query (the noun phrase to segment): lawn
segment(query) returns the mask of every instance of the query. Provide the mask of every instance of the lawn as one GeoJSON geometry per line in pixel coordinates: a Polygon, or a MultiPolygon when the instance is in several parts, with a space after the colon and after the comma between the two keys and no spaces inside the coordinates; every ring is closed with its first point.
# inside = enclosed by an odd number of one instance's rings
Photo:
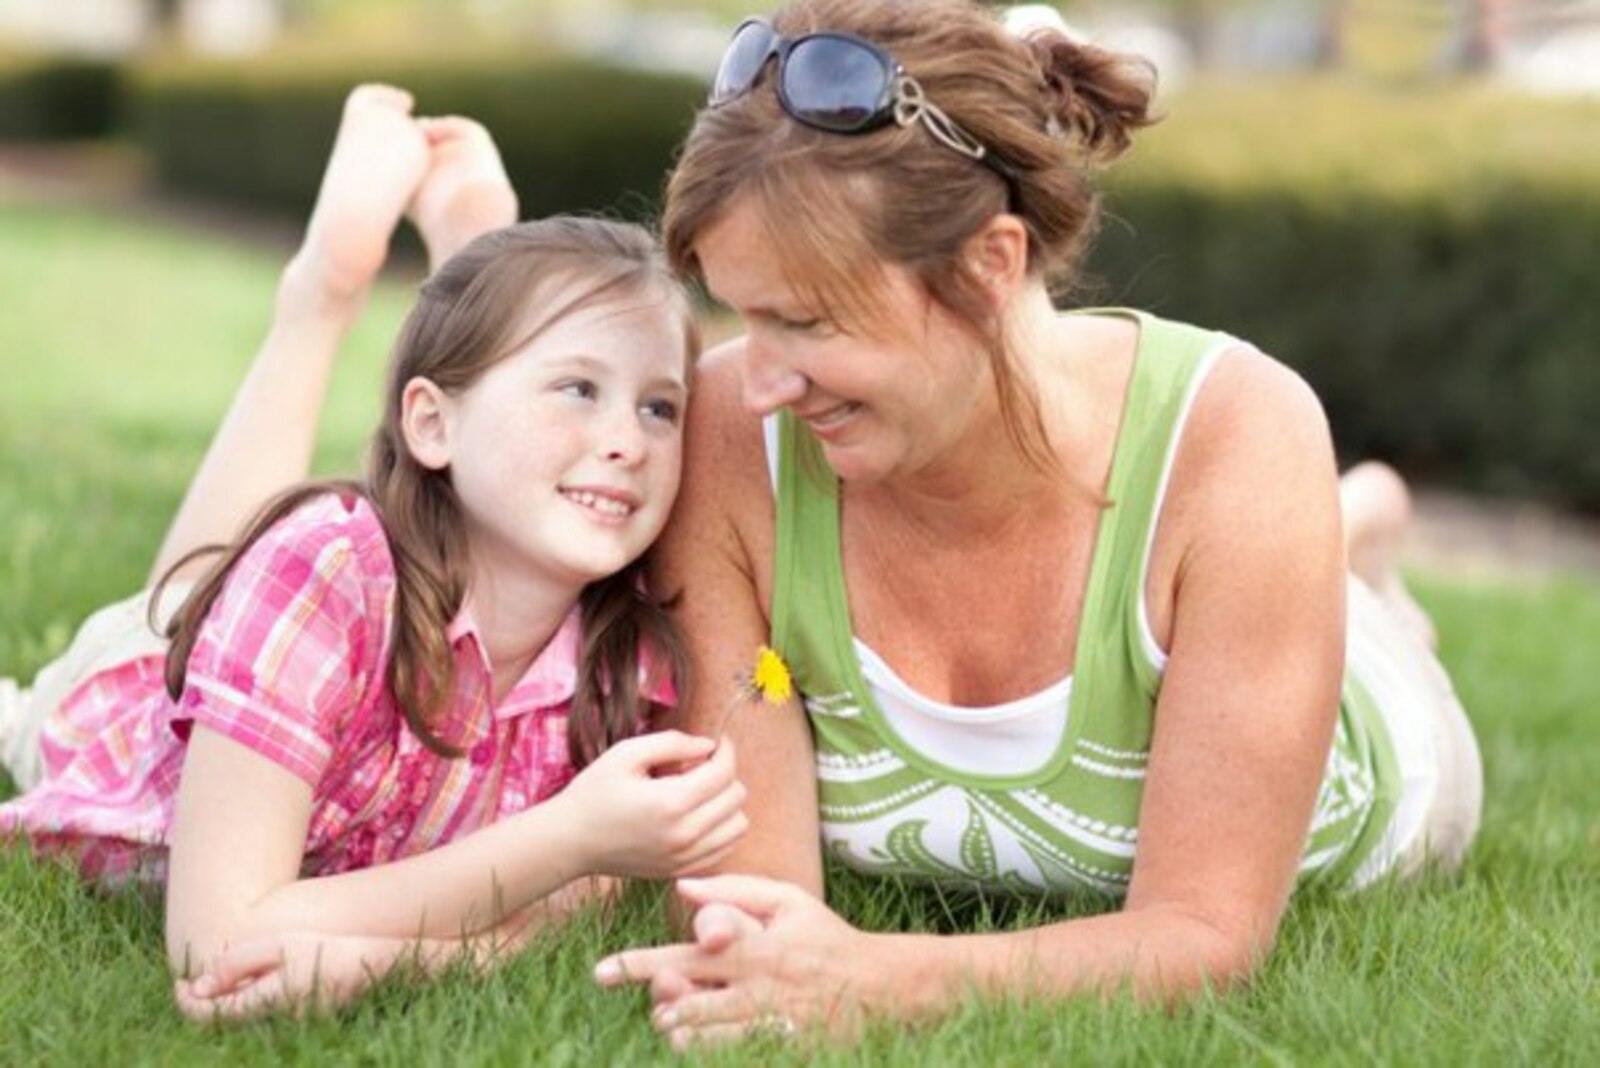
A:
{"type": "MultiPolygon", "coordinates": [[[[944,1025],[912,1033],[874,1032],[856,1051],[822,1056],[838,1063],[1036,1064],[1041,1063],[1600,1063],[1600,785],[1600,676],[1590,668],[1600,627],[1600,583],[1577,577],[1536,585],[1463,584],[1420,575],[1422,597],[1438,618],[1444,655],[1478,724],[1487,764],[1487,805],[1482,838],[1458,881],[1380,887],[1359,897],[1299,902],[1288,917],[1278,949],[1250,989],[1167,1013],[1122,1002],[971,1005],[944,1025]]],[[[277,265],[270,254],[114,215],[0,204],[0,590],[0,675],[26,676],[60,650],[85,612],[138,588],[165,522],[264,326],[277,265]]],[[[187,1026],[170,1007],[158,905],[131,894],[107,898],[83,889],[67,872],[10,849],[0,855],[0,1063],[356,1062],[369,1063],[634,1063],[672,1059],[649,1030],[640,995],[598,992],[587,973],[602,950],[665,935],[650,891],[634,894],[609,918],[591,914],[485,979],[460,974],[425,988],[396,982],[333,1020],[279,1020],[216,1032],[187,1026]]],[[[955,900],[915,888],[836,877],[834,903],[868,927],[927,929],[1024,923],[1091,907],[955,900]]],[[[379,292],[335,383],[320,462],[327,471],[351,468],[374,412],[384,351],[406,303],[404,279],[379,292]]],[[[711,1063],[800,1060],[801,1054],[770,1044],[710,1056],[711,1063]]]]}

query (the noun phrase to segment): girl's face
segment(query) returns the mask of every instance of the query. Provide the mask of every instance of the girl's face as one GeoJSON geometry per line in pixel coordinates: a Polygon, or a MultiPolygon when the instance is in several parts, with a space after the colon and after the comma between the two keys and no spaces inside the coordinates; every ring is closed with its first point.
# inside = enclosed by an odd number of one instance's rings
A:
{"type": "Polygon", "coordinates": [[[845,330],[811,307],[784,275],[756,207],[747,202],[736,205],[705,232],[694,248],[710,291],[741,314],[748,331],[742,364],[743,398],[747,409],[760,417],[785,407],[810,428],[834,471],[845,480],[875,481],[924,469],[950,453],[970,425],[979,405],[993,394],[985,360],[975,352],[972,340],[905,269],[886,265],[883,284],[870,295],[881,321],[871,336],[845,330]]]}
{"type": "Polygon", "coordinates": [[[573,590],[617,572],[641,555],[662,531],[679,487],[688,366],[682,321],[673,303],[649,293],[579,308],[544,329],[531,343],[494,365],[466,390],[440,400],[449,474],[465,515],[475,567],[497,577],[509,573],[573,590]]]}

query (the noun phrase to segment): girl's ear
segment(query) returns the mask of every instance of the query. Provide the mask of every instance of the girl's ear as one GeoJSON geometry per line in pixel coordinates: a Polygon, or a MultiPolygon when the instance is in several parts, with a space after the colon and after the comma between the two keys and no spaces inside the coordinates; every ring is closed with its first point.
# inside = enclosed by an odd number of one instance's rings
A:
{"type": "Polygon", "coordinates": [[[400,420],[402,432],[409,452],[418,463],[431,470],[442,470],[448,466],[451,458],[450,437],[451,398],[431,380],[419,376],[409,380],[402,391],[400,420]]]}
{"type": "Polygon", "coordinates": [[[964,253],[969,271],[982,284],[997,308],[1002,307],[1025,286],[1028,274],[1029,241],[1027,228],[1020,218],[1010,213],[1000,213],[993,217],[967,240],[964,253]]]}

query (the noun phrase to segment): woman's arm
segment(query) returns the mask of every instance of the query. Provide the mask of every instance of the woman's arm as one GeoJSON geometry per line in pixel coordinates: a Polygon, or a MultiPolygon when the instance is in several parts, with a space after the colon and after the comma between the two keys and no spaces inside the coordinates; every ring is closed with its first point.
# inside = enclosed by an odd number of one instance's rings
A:
{"type": "Polygon", "coordinates": [[[1158,704],[1133,880],[1123,912],[1017,932],[951,937],[862,933],[805,896],[770,880],[684,880],[681,891],[693,906],[730,906],[761,922],[732,935],[726,922],[696,922],[698,944],[632,951],[604,960],[596,971],[602,982],[649,982],[663,972],[693,982],[658,1000],[657,1024],[676,1044],[733,1037],[778,1017],[847,1034],[862,1015],[913,1019],[944,1014],[970,993],[1063,995],[1125,987],[1160,999],[1245,977],[1270,947],[1299,865],[1336,718],[1342,662],[1344,573],[1333,456],[1321,407],[1297,377],[1256,353],[1236,353],[1219,365],[1196,407],[1173,477],[1174,503],[1164,520],[1179,532],[1169,665],[1158,704]]]}
{"type": "Polygon", "coordinates": [[[167,907],[167,943],[173,969],[185,975],[226,947],[259,938],[304,933],[402,939],[456,939],[488,929],[585,874],[622,874],[659,877],[700,868],[721,856],[744,829],[733,749],[672,731],[648,735],[616,745],[548,801],[426,853],[372,868],[324,878],[299,878],[311,807],[311,790],[302,779],[248,747],[196,724],[186,756],[172,835],[167,907]],[[658,773],[685,761],[699,765],[677,776],[658,773]]]}
{"type": "Polygon", "coordinates": [[[699,364],[686,429],[684,480],[670,523],[652,553],[651,589],[680,596],[675,610],[688,639],[695,683],[689,703],[679,710],[678,724],[692,733],[712,733],[721,729],[738,743],[742,776],[748,787],[749,834],[716,869],[761,874],[790,881],[820,896],[822,883],[814,760],[809,729],[798,699],[777,708],[740,699],[741,681],[749,676],[759,646],[769,641],[767,614],[774,535],[774,508],[760,422],[743,410],[738,369],[739,341],[710,352],[699,364]]]}

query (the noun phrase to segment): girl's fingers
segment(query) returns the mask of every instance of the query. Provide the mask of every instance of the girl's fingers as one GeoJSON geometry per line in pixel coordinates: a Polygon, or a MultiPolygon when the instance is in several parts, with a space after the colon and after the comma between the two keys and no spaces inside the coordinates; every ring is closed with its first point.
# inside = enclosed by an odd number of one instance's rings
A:
{"type": "Polygon", "coordinates": [[[192,984],[179,983],[175,989],[175,999],[181,1013],[195,1023],[211,1023],[252,1018],[270,1011],[284,1002],[284,996],[281,981],[278,975],[270,975],[241,985],[224,993],[210,996],[202,996],[194,992],[192,984]]]}
{"type": "Polygon", "coordinates": [[[260,938],[226,949],[214,956],[205,972],[195,978],[196,992],[213,998],[224,993],[246,981],[282,967],[284,960],[284,946],[280,940],[272,938],[260,938]]]}
{"type": "Polygon", "coordinates": [[[739,780],[734,779],[723,789],[695,809],[684,819],[683,828],[695,839],[703,838],[741,814],[742,808],[747,796],[747,790],[739,780]]]}
{"type": "Polygon", "coordinates": [[[659,766],[703,759],[712,755],[717,743],[711,739],[674,730],[669,730],[642,735],[620,743],[611,750],[621,757],[625,755],[628,767],[645,774],[659,766]]]}
{"type": "Polygon", "coordinates": [[[704,805],[737,781],[737,764],[732,744],[725,739],[720,743],[712,743],[716,750],[699,765],[671,779],[671,784],[680,794],[680,802],[686,811],[704,805]]]}
{"type": "Polygon", "coordinates": [[[741,812],[737,812],[721,824],[695,839],[690,853],[678,867],[678,873],[688,875],[694,872],[707,870],[732,851],[748,830],[750,820],[741,812]]]}

